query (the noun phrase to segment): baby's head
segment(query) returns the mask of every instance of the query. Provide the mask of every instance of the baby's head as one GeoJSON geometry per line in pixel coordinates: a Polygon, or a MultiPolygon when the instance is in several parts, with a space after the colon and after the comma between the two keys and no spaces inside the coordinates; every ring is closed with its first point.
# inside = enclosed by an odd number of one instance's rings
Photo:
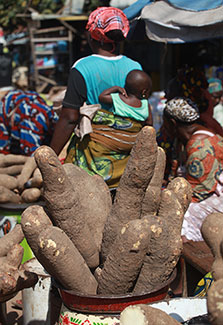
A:
{"type": "Polygon", "coordinates": [[[132,94],[133,95],[140,99],[148,99],[151,90],[152,84],[151,78],[148,75],[148,74],[143,71],[139,70],[133,70],[128,73],[125,83],[125,88],[127,92],[128,95],[132,94]]]}

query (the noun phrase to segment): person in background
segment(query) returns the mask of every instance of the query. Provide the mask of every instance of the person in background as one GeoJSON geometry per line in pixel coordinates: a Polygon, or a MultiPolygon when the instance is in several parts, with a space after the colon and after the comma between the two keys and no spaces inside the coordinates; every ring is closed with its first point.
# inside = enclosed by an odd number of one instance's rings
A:
{"type": "Polygon", "coordinates": [[[210,78],[208,79],[209,87],[208,85],[208,90],[211,95],[211,96],[213,103],[214,108],[213,109],[213,115],[214,119],[216,119],[219,124],[223,127],[223,107],[222,103],[223,89],[221,80],[217,78],[210,78]]]}
{"type": "MultiPolygon", "coordinates": [[[[188,67],[188,66],[178,70],[176,76],[169,81],[165,90],[165,95],[167,102],[178,96],[187,98],[191,100],[196,104],[199,111],[199,123],[203,124],[203,126],[209,129],[215,134],[223,135],[223,129],[219,123],[213,116],[213,102],[210,94],[208,90],[208,82],[203,71],[196,67],[188,67]]],[[[177,171],[179,162],[183,167],[184,161],[179,161],[179,154],[182,158],[185,156],[182,145],[173,135],[172,129],[166,121],[164,116],[163,124],[157,134],[157,143],[166,151],[167,161],[165,175],[165,179],[167,183],[172,178],[177,176],[177,171]]]]}
{"type": "Polygon", "coordinates": [[[192,187],[193,193],[192,200],[187,211],[184,216],[182,231],[182,237],[184,241],[190,240],[197,241],[203,240],[200,230],[203,221],[208,214],[215,212],[223,212],[223,171],[222,167],[223,161],[223,138],[219,134],[215,134],[212,130],[204,126],[200,122],[200,114],[197,105],[187,98],[177,97],[168,101],[164,110],[164,114],[166,121],[175,133],[174,134],[186,148],[186,165],[187,171],[186,178],[192,187]]]}
{"type": "Polygon", "coordinates": [[[80,114],[80,109],[84,106],[94,105],[98,104],[98,96],[106,89],[116,85],[123,88],[127,74],[132,70],[143,70],[139,63],[120,54],[120,44],[127,36],[129,29],[128,19],[120,9],[109,7],[100,7],[90,14],[86,28],[88,31],[88,40],[91,48],[94,54],[81,59],[76,62],[71,69],[69,77],[67,90],[63,102],[62,110],[51,142],[51,146],[58,155],[68,141],[70,141],[66,158],[65,163],[72,163],[84,169],[90,174],[98,174],[106,181],[110,189],[114,189],[118,186],[120,178],[125,168],[133,144],[138,134],[143,125],[137,121],[114,115],[112,105],[101,104],[101,110],[98,110],[92,120],[92,127],[93,131],[81,138],[74,134],[74,130],[78,125],[82,118],[86,114],[80,114]],[[128,134],[128,141],[123,141],[123,135],[128,134]]]}
{"type": "Polygon", "coordinates": [[[55,125],[58,119],[58,116],[52,107],[48,106],[42,97],[38,93],[31,91],[23,91],[18,89],[8,91],[3,97],[0,102],[0,153],[7,154],[18,154],[31,156],[38,147],[42,145],[49,145],[51,140],[55,125]]]}
{"type": "Polygon", "coordinates": [[[148,102],[149,95],[151,90],[152,84],[151,78],[143,71],[139,70],[132,70],[127,75],[124,88],[118,86],[114,86],[110,88],[103,91],[99,96],[99,102],[106,104],[113,105],[113,114],[124,117],[128,117],[141,122],[145,125],[152,125],[152,114],[151,109],[148,102]]]}

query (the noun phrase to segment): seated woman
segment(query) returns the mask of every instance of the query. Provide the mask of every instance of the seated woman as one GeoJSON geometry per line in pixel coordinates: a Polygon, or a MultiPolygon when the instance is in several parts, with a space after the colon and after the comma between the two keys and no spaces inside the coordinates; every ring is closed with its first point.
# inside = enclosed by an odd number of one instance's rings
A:
{"type": "MultiPolygon", "coordinates": [[[[187,66],[183,68],[178,70],[176,76],[169,81],[165,90],[165,96],[168,101],[178,96],[188,98],[193,101],[197,105],[199,112],[200,116],[200,120],[204,126],[210,130],[215,134],[223,135],[223,129],[217,120],[213,116],[213,111],[214,103],[211,95],[208,90],[208,82],[202,70],[197,67],[191,67],[187,66]]],[[[174,160],[175,162],[178,160],[179,150],[178,148],[180,144],[175,142],[176,140],[172,133],[172,129],[164,122],[157,134],[157,143],[165,150],[167,158],[167,165],[165,175],[166,182],[172,178],[177,169],[177,166],[171,170],[174,160]]]]}
{"type": "Polygon", "coordinates": [[[197,106],[189,99],[181,97],[177,97],[168,101],[164,110],[164,116],[165,122],[169,124],[178,139],[185,145],[187,157],[186,165],[187,169],[187,173],[186,178],[191,185],[193,190],[193,194],[192,201],[184,217],[182,229],[182,235],[184,240],[191,240],[196,241],[203,240],[200,232],[200,228],[205,217],[212,212],[223,212],[223,175],[222,171],[223,155],[223,139],[220,135],[216,134],[210,129],[200,124],[200,115],[197,106]]]}

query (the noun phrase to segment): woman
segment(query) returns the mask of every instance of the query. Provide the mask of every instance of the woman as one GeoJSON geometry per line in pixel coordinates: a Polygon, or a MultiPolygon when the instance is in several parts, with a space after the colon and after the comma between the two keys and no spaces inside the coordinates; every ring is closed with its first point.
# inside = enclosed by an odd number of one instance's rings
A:
{"type": "MultiPolygon", "coordinates": [[[[50,146],[59,154],[65,144],[70,138],[81,117],[80,110],[85,102],[88,105],[99,104],[98,96],[106,89],[116,85],[124,88],[125,79],[128,73],[132,70],[138,69],[142,70],[140,64],[126,57],[119,54],[119,43],[124,40],[129,30],[128,20],[122,11],[116,8],[110,7],[100,7],[91,13],[86,27],[89,34],[89,43],[94,54],[79,60],[74,64],[70,72],[67,91],[64,98],[62,111],[50,146]]],[[[133,120],[129,118],[115,116],[112,112],[114,107],[102,104],[102,109],[97,112],[93,119],[92,127],[94,131],[84,136],[83,140],[75,135],[72,138],[68,150],[68,154],[65,162],[71,162],[86,170],[90,174],[100,174],[111,188],[116,188],[126,165],[130,151],[138,133],[142,127],[142,123],[133,120]]]]}
{"type": "Polygon", "coordinates": [[[186,178],[191,185],[193,190],[193,194],[192,201],[184,217],[182,232],[183,239],[196,241],[203,240],[200,232],[200,228],[205,217],[212,212],[223,212],[223,172],[222,166],[223,162],[223,139],[219,134],[214,134],[212,130],[200,124],[200,116],[198,108],[193,102],[186,98],[178,97],[168,101],[164,110],[164,117],[175,132],[176,137],[186,146],[187,162],[186,160],[187,173],[186,178]]]}
{"type": "MultiPolygon", "coordinates": [[[[168,101],[178,96],[187,98],[193,101],[197,106],[199,111],[200,117],[200,121],[205,127],[209,129],[214,133],[223,136],[223,129],[216,119],[213,116],[213,101],[210,94],[208,90],[208,83],[204,73],[199,68],[195,67],[191,67],[187,66],[177,71],[177,75],[169,81],[165,90],[165,97],[168,101]]],[[[163,124],[157,134],[157,143],[166,151],[167,161],[165,175],[165,180],[167,181],[176,176],[176,172],[179,164],[184,162],[179,162],[179,155],[181,154],[180,143],[176,143],[176,140],[173,135],[171,129],[166,125],[164,120],[163,124]]]]}

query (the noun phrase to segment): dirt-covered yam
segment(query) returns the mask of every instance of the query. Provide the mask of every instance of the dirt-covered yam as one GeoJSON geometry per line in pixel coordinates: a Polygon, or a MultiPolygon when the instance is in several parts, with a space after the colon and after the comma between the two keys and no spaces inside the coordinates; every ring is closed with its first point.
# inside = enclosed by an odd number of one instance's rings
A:
{"type": "Polygon", "coordinates": [[[11,166],[5,167],[1,167],[0,170],[0,174],[5,174],[13,176],[16,176],[20,174],[23,168],[23,165],[13,165],[11,166]]]}
{"type": "Polygon", "coordinates": [[[213,282],[208,290],[207,297],[207,305],[210,323],[210,324],[215,325],[222,325],[223,315],[223,277],[215,282],[213,282]]]}
{"type": "Polygon", "coordinates": [[[145,195],[142,202],[142,208],[141,215],[144,216],[149,214],[153,214],[156,215],[160,203],[161,197],[161,191],[164,174],[166,163],[166,156],[164,150],[160,147],[158,147],[158,150],[156,162],[153,175],[151,180],[146,190],[145,195]]]}
{"type": "Polygon", "coordinates": [[[188,207],[191,202],[192,196],[192,192],[193,194],[192,188],[190,184],[185,178],[181,177],[176,177],[168,184],[167,189],[171,190],[176,195],[178,200],[182,206],[185,214],[186,210],[187,212],[188,207]]]}
{"type": "Polygon", "coordinates": [[[114,243],[111,248],[98,280],[99,284],[98,289],[98,294],[123,294],[131,292],[142,265],[145,255],[147,251],[150,237],[150,231],[147,220],[136,219],[131,221],[123,227],[118,234],[114,243]]]}
{"type": "Polygon", "coordinates": [[[27,188],[26,190],[25,188],[21,194],[21,198],[23,202],[30,203],[36,202],[40,199],[41,195],[41,190],[38,188],[27,188]]]}
{"type": "Polygon", "coordinates": [[[3,186],[11,190],[13,190],[17,188],[17,178],[13,176],[5,174],[0,174],[0,186],[3,186]]]}
{"type": "Polygon", "coordinates": [[[64,232],[59,228],[52,226],[42,231],[39,236],[38,241],[38,251],[36,257],[46,270],[50,274],[61,283],[62,286],[67,289],[86,294],[96,294],[97,288],[97,282],[83,258],[72,242],[64,232]]]}
{"type": "Polygon", "coordinates": [[[24,234],[22,230],[22,228],[20,224],[16,224],[16,226],[8,233],[2,237],[0,239],[0,257],[4,256],[8,255],[7,254],[12,248],[15,244],[21,243],[24,238],[24,234]]]}
{"type": "Polygon", "coordinates": [[[63,164],[63,166],[72,184],[74,189],[81,189],[82,195],[79,196],[79,205],[83,216],[84,216],[96,244],[99,250],[101,250],[102,237],[105,223],[106,221],[112,205],[111,195],[109,189],[107,185],[101,176],[97,175],[92,176],[82,169],[75,165],[70,163],[63,164]],[[89,212],[89,206],[90,208],[90,215],[89,212]]]}
{"type": "Polygon", "coordinates": [[[34,157],[28,157],[24,165],[20,175],[19,175],[17,180],[18,182],[18,189],[23,191],[25,183],[30,179],[33,173],[37,166],[36,167],[36,163],[34,157]]]}
{"type": "Polygon", "coordinates": [[[127,307],[121,312],[120,317],[120,325],[179,325],[182,323],[180,323],[163,311],[161,310],[148,305],[140,304],[136,304],[138,305],[132,305],[127,307]]]}
{"type": "Polygon", "coordinates": [[[154,128],[147,126],[145,126],[139,133],[131,151],[129,159],[117,190],[116,197],[110,212],[104,229],[102,245],[102,257],[104,261],[109,253],[109,250],[115,239],[120,228],[129,221],[140,218],[143,199],[148,185],[153,175],[154,170],[157,158],[157,150],[156,133],[154,128]]]}
{"type": "Polygon", "coordinates": [[[35,151],[35,159],[43,177],[43,197],[46,203],[46,208],[53,223],[64,231],[72,241],[84,258],[89,267],[96,268],[99,264],[99,250],[94,240],[93,234],[90,230],[86,222],[86,218],[91,218],[91,206],[88,207],[88,214],[87,216],[83,214],[80,197],[84,195],[82,189],[77,187],[74,188],[58,158],[54,151],[50,147],[42,146],[35,151]]]}
{"type": "Polygon", "coordinates": [[[22,260],[24,250],[22,246],[16,243],[13,247],[8,250],[7,256],[0,257],[0,302],[6,301],[10,299],[10,295],[30,286],[35,285],[39,277],[35,274],[25,271],[23,266],[20,265],[22,260]]]}
{"type": "Polygon", "coordinates": [[[20,196],[18,194],[4,186],[0,186],[0,203],[19,203],[21,200],[20,196]]]}
{"type": "Polygon", "coordinates": [[[23,165],[25,163],[28,158],[28,157],[23,155],[9,154],[0,154],[0,167],[5,167],[15,165],[23,165]]]}
{"type": "Polygon", "coordinates": [[[162,191],[161,197],[161,201],[158,216],[146,216],[145,218],[149,219],[150,225],[152,229],[150,244],[141,269],[134,291],[135,293],[139,293],[143,291],[148,292],[152,291],[163,283],[166,283],[170,277],[178,261],[182,251],[182,247],[181,231],[184,213],[183,209],[176,196],[172,191],[166,189],[162,191]]]}
{"type": "Polygon", "coordinates": [[[214,261],[212,265],[212,275],[215,281],[219,279],[223,278],[223,261],[221,251],[221,243],[223,239],[223,214],[221,213],[210,213],[204,220],[201,227],[201,233],[205,241],[211,250],[214,256],[214,261]]]}
{"type": "Polygon", "coordinates": [[[38,249],[38,237],[41,232],[47,228],[47,227],[52,226],[52,223],[50,219],[46,213],[43,207],[38,205],[32,205],[34,206],[30,206],[23,211],[21,220],[21,224],[23,232],[29,245],[34,253],[35,254],[37,253],[38,249]]]}

